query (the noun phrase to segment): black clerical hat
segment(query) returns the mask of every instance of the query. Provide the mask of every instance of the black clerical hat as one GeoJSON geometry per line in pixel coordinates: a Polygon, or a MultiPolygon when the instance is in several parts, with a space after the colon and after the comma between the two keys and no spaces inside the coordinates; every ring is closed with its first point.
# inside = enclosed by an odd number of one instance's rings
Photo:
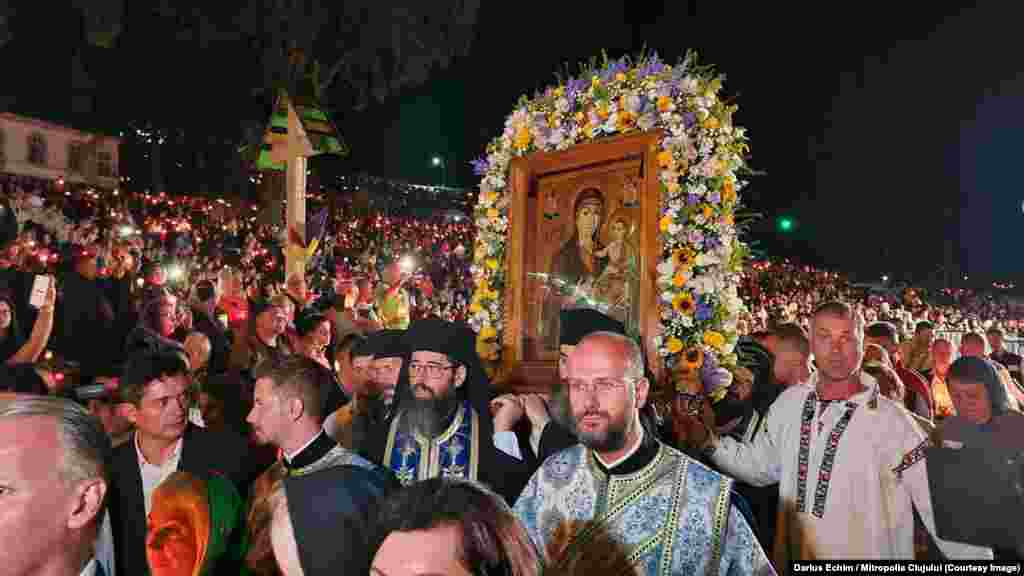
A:
{"type": "Polygon", "coordinates": [[[625,335],[625,326],[620,322],[592,308],[577,308],[562,311],[560,317],[560,336],[559,345],[577,346],[583,338],[591,333],[604,331],[625,335]]]}
{"type": "Polygon", "coordinates": [[[367,355],[372,355],[375,359],[405,356],[409,351],[403,339],[404,331],[400,330],[380,330],[369,335],[366,341],[359,347],[359,351],[356,355],[364,356],[367,355]]]}
{"type": "Polygon", "coordinates": [[[332,575],[338,573],[340,566],[345,573],[368,574],[370,557],[366,554],[372,540],[373,514],[380,499],[398,486],[388,472],[349,465],[332,467],[303,475],[286,477],[284,483],[288,512],[291,521],[301,567],[306,576],[332,575]]]}

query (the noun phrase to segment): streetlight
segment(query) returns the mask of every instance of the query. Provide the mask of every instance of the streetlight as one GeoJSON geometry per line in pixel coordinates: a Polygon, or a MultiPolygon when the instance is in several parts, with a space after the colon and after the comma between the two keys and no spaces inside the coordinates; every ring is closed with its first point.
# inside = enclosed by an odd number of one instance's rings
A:
{"type": "Polygon", "coordinates": [[[431,162],[432,166],[436,168],[441,168],[442,180],[442,186],[447,186],[447,168],[448,168],[446,160],[442,157],[438,155],[432,156],[431,162]]]}

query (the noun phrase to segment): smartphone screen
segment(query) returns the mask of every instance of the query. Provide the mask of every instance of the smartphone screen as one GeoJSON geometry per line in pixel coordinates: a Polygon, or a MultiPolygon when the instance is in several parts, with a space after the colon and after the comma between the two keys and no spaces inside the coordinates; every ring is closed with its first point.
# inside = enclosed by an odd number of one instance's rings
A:
{"type": "Polygon", "coordinates": [[[37,275],[35,278],[32,289],[30,299],[30,305],[36,308],[41,308],[45,303],[51,280],[50,276],[42,275],[37,275]]]}

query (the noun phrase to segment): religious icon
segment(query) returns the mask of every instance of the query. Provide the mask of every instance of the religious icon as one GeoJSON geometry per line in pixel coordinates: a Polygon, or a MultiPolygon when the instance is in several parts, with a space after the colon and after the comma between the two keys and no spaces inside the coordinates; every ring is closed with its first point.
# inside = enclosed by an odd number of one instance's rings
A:
{"type": "Polygon", "coordinates": [[[595,253],[596,256],[606,259],[606,264],[600,276],[593,283],[592,297],[606,314],[622,322],[631,334],[636,332],[639,326],[637,319],[637,310],[639,286],[639,268],[638,249],[634,240],[635,227],[628,208],[621,208],[612,214],[605,228],[605,248],[595,253]]]}
{"type": "Polygon", "coordinates": [[[541,330],[546,349],[557,349],[559,330],[559,316],[562,309],[585,305],[590,301],[594,281],[601,275],[606,260],[597,254],[605,250],[599,238],[605,214],[605,197],[597,187],[587,187],[579,192],[573,205],[573,233],[554,255],[548,277],[558,289],[549,292],[544,305],[541,330]]]}

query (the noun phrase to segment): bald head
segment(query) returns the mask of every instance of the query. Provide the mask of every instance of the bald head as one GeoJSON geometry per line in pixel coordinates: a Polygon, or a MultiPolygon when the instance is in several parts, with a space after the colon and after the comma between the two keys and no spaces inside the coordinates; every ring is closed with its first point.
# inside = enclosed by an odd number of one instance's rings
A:
{"type": "Polygon", "coordinates": [[[582,339],[574,350],[582,353],[606,355],[610,358],[622,363],[624,377],[632,379],[639,379],[644,377],[643,361],[642,352],[636,342],[624,335],[612,332],[601,331],[592,333],[582,339]]]}

